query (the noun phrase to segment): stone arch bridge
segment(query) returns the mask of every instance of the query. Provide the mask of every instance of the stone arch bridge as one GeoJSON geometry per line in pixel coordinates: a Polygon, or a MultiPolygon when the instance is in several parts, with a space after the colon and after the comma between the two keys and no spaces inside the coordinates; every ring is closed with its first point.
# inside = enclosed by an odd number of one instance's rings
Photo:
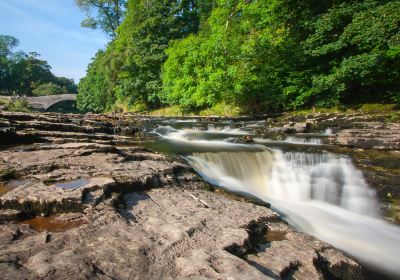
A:
{"type": "Polygon", "coordinates": [[[27,97],[25,98],[32,107],[36,109],[47,110],[52,106],[60,102],[67,101],[75,101],[77,96],[76,94],[63,94],[59,95],[53,95],[34,97],[27,97]]]}

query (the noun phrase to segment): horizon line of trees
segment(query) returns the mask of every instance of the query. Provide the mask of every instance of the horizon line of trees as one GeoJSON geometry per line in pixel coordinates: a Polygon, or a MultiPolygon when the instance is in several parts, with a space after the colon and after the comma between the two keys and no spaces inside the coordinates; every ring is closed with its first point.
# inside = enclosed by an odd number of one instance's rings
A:
{"type": "Polygon", "coordinates": [[[100,6],[89,5],[107,3],[108,11],[116,11],[112,3],[124,8],[124,15],[113,22],[121,22],[111,35],[112,40],[104,50],[99,50],[88,67],[86,76],[79,82],[78,106],[81,110],[101,112],[125,108],[137,110],[145,110],[162,106],[177,105],[188,111],[208,108],[223,102],[239,106],[248,113],[294,109],[314,106],[329,107],[344,104],[376,102],[400,102],[400,0],[328,0],[324,1],[314,0],[299,1],[289,0],[92,0],[84,2],[98,12],[98,22],[106,22],[100,6]]]}
{"type": "Polygon", "coordinates": [[[19,45],[19,41],[14,37],[6,35],[0,35],[0,94],[9,95],[34,95],[38,96],[43,95],[73,93],[77,94],[77,86],[72,79],[64,78],[66,77],[58,77],[51,72],[51,67],[47,61],[40,59],[40,55],[35,52],[26,53],[19,50],[15,51],[15,48],[19,45]]]}

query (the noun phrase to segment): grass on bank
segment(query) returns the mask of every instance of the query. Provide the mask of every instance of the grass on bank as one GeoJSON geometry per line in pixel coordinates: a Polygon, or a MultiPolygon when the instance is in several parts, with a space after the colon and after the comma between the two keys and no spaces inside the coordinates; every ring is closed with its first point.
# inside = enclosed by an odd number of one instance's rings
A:
{"type": "Polygon", "coordinates": [[[176,105],[168,107],[152,110],[148,112],[149,115],[156,116],[170,116],[174,117],[183,116],[224,116],[228,117],[239,116],[241,115],[241,111],[239,107],[233,106],[225,103],[221,103],[213,106],[213,107],[197,111],[189,112],[184,110],[180,107],[176,105]]]}
{"type": "MultiPolygon", "coordinates": [[[[160,109],[147,110],[145,104],[136,104],[133,106],[128,106],[125,104],[121,104],[115,105],[111,112],[116,112],[121,113],[125,112],[140,113],[153,116],[166,116],[170,117],[193,116],[217,116],[234,117],[246,114],[238,106],[234,106],[223,102],[215,105],[211,108],[195,111],[187,111],[177,105],[159,108],[160,109]]],[[[388,121],[400,121],[400,106],[397,104],[360,104],[356,105],[342,105],[331,108],[319,108],[315,107],[308,109],[303,109],[292,111],[287,111],[283,113],[296,116],[302,116],[319,113],[339,113],[350,114],[354,113],[375,114],[380,114],[388,116],[388,121]]],[[[25,112],[33,112],[35,111],[25,99],[21,99],[14,101],[7,99],[0,99],[0,108],[6,111],[25,112]]]]}
{"type": "MultiPolygon", "coordinates": [[[[361,104],[357,105],[352,105],[340,106],[332,108],[318,108],[302,109],[294,111],[287,111],[283,113],[300,116],[320,113],[339,113],[350,114],[354,113],[375,114],[383,114],[387,115],[389,114],[392,121],[400,120],[400,107],[396,104],[361,104]]],[[[208,109],[192,112],[188,112],[176,105],[144,112],[150,115],[157,116],[196,116],[211,116],[215,115],[222,116],[228,116],[232,117],[237,116],[244,115],[244,112],[238,107],[222,103],[214,106],[208,109]]]]}
{"type": "Polygon", "coordinates": [[[184,116],[241,116],[242,112],[239,107],[224,103],[219,103],[210,108],[196,111],[188,111],[184,109],[177,105],[159,108],[160,109],[147,110],[144,105],[139,104],[129,107],[123,104],[117,105],[113,108],[112,112],[125,112],[140,113],[153,116],[179,117],[184,116]]]}
{"type": "Polygon", "coordinates": [[[285,113],[296,115],[306,115],[318,113],[345,113],[349,114],[354,113],[377,114],[381,114],[396,113],[400,112],[399,109],[399,105],[395,104],[359,104],[355,105],[341,105],[336,107],[330,108],[318,108],[314,107],[309,109],[302,109],[294,111],[289,111],[285,113]]]}

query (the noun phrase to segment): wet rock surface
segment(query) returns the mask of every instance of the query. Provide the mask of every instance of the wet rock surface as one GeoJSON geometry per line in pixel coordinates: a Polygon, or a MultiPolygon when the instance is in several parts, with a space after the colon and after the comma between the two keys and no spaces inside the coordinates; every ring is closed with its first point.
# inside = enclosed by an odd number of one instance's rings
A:
{"type": "MultiPolygon", "coordinates": [[[[279,215],[265,206],[260,206],[245,200],[234,199],[223,192],[209,191],[208,185],[195,174],[181,159],[156,153],[139,146],[114,144],[144,141],[139,132],[129,129],[133,136],[129,137],[108,133],[116,127],[97,116],[95,121],[74,115],[58,121],[62,116],[55,114],[40,114],[33,117],[29,114],[11,113],[1,113],[0,117],[7,120],[16,132],[24,139],[30,132],[43,142],[5,148],[0,151],[0,171],[13,175],[2,179],[6,185],[16,178],[20,181],[0,195],[0,262],[1,278],[8,279],[278,279],[282,278],[303,279],[363,279],[362,268],[356,262],[330,246],[308,235],[299,233],[281,221],[279,215]],[[79,127],[70,132],[72,126],[79,127]]],[[[135,127],[142,129],[139,123],[135,127]]]]}
{"type": "Polygon", "coordinates": [[[392,121],[392,114],[370,114],[354,113],[350,114],[338,113],[317,113],[315,114],[294,116],[289,114],[274,118],[270,118],[266,120],[266,131],[262,133],[276,137],[280,135],[309,132],[322,132],[328,128],[333,129],[333,134],[324,139],[324,143],[330,144],[334,144],[347,147],[368,149],[391,150],[396,150],[400,149],[400,123],[392,121]]]}

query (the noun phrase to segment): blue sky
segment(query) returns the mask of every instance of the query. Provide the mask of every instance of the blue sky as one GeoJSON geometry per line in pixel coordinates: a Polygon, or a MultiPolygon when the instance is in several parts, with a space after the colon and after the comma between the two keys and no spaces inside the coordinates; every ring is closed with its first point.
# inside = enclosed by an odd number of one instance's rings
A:
{"type": "Polygon", "coordinates": [[[80,27],[80,22],[85,16],[75,5],[74,0],[0,0],[0,34],[10,35],[19,39],[20,44],[18,49],[28,52],[34,51],[39,53],[42,59],[47,60],[52,67],[52,71],[55,75],[73,78],[77,83],[85,74],[87,65],[98,49],[103,48],[108,41],[107,36],[100,31],[95,31],[80,27]]]}

